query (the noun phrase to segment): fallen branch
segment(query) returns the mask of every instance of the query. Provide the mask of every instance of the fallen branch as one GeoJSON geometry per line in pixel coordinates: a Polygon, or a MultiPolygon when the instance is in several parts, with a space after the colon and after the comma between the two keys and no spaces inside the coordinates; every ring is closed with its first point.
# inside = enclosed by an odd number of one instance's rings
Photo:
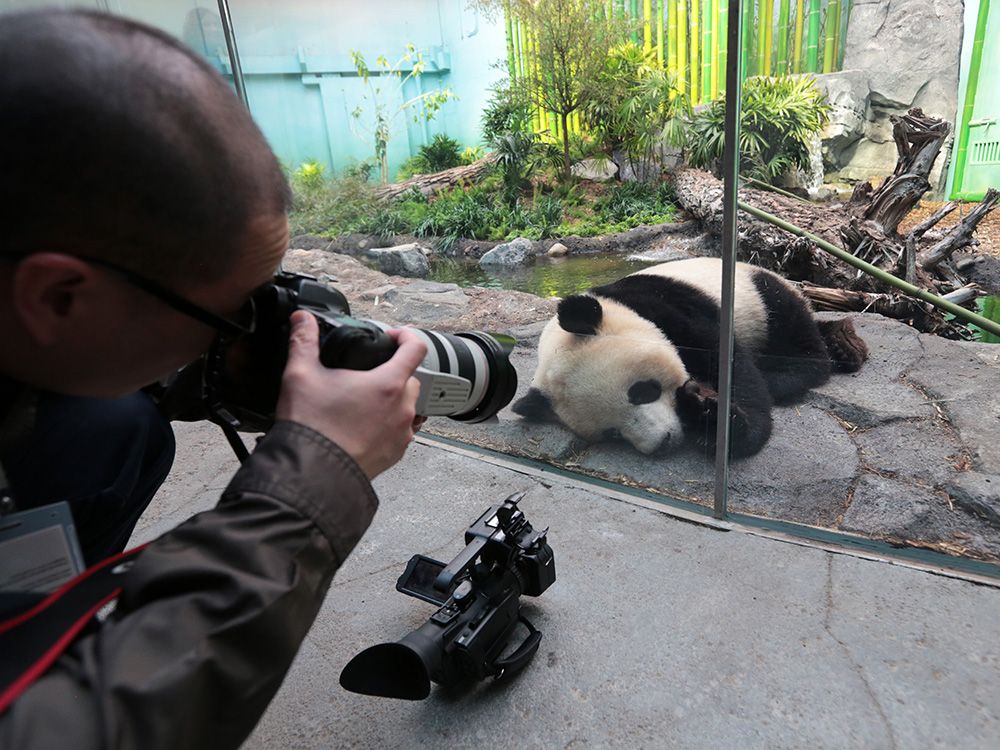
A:
{"type": "Polygon", "coordinates": [[[403,182],[386,185],[375,190],[375,198],[382,201],[389,201],[394,200],[415,189],[427,197],[462,183],[475,183],[481,179],[497,159],[492,153],[471,164],[457,167],[431,174],[417,175],[403,182]]]}

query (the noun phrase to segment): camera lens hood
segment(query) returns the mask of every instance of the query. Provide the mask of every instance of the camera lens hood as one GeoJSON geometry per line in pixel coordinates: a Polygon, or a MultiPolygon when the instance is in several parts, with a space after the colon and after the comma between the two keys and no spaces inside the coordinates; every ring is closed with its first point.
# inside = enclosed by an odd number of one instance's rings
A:
{"type": "Polygon", "coordinates": [[[517,373],[510,361],[509,356],[516,342],[512,337],[502,334],[490,334],[479,331],[463,331],[453,335],[475,342],[485,353],[489,368],[489,383],[487,391],[475,408],[467,412],[449,417],[454,420],[473,423],[484,421],[493,417],[511,401],[517,389],[517,373]]]}

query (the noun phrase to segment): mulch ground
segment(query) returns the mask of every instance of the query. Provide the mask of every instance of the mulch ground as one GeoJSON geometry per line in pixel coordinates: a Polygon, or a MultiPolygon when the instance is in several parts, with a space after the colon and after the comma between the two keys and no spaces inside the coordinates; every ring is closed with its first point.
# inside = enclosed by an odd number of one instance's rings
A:
{"type": "MultiPolygon", "coordinates": [[[[978,226],[974,237],[979,240],[980,244],[978,251],[1000,258],[1000,208],[992,211],[978,226]]],[[[943,202],[922,200],[900,225],[900,233],[905,234],[910,228],[926,218],[943,206],[943,202]]],[[[935,229],[942,229],[954,226],[978,204],[961,201],[957,209],[939,223],[935,229]]]]}

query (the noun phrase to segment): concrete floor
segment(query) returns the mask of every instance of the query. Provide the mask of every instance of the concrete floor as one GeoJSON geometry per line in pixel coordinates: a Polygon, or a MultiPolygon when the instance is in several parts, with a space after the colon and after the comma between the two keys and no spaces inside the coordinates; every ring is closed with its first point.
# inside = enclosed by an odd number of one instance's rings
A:
{"type": "MultiPolygon", "coordinates": [[[[531,476],[431,444],[417,444],[399,465],[375,482],[382,504],[371,529],[337,576],[327,600],[281,690],[247,744],[248,748],[986,748],[1000,748],[1000,589],[745,533],[700,527],[559,479],[531,476]],[[463,694],[435,688],[425,702],[408,702],[354,695],[338,686],[339,672],[351,657],[369,645],[398,638],[424,622],[434,607],[395,592],[394,584],[410,555],[420,552],[447,561],[461,550],[464,530],[491,504],[522,488],[529,491],[521,506],[535,527],[549,526],[558,579],[540,598],[526,600],[525,613],[544,634],[539,653],[526,670],[506,685],[482,684],[463,694]]],[[[223,439],[209,425],[180,425],[176,469],[141,526],[140,538],[149,538],[213,502],[236,466],[223,439]]]]}

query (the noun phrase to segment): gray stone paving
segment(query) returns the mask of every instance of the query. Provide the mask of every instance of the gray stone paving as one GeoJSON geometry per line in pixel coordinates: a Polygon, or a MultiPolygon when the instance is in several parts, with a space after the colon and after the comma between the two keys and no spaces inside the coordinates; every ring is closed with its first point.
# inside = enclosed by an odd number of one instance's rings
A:
{"type": "MultiPolygon", "coordinates": [[[[1000,735],[1000,590],[900,566],[865,560],[734,531],[723,532],[688,523],[554,479],[545,481],[431,445],[414,445],[403,462],[375,482],[382,504],[371,529],[337,576],[327,600],[282,689],[246,746],[252,748],[997,748],[1000,735]],[[466,694],[450,694],[436,687],[427,701],[411,703],[346,694],[338,685],[339,670],[363,647],[399,637],[425,620],[432,608],[393,590],[405,561],[417,551],[447,560],[462,548],[462,532],[486,507],[515,489],[528,489],[523,506],[533,524],[550,526],[558,573],[557,583],[525,609],[545,635],[537,658],[508,686],[485,684],[466,694]]],[[[214,426],[178,424],[179,452],[174,471],[143,520],[138,537],[144,539],[213,504],[236,463],[214,426]]]]}

